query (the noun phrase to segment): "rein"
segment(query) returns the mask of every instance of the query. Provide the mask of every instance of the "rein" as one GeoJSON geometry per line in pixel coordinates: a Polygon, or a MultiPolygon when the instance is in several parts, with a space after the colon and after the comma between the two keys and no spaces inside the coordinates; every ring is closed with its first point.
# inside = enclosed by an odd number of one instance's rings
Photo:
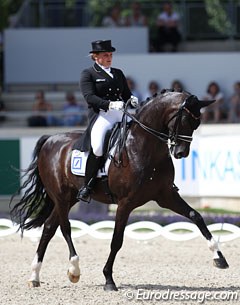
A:
{"type": "Polygon", "coordinates": [[[160,140],[166,143],[168,142],[169,138],[169,136],[167,134],[159,132],[158,131],[151,128],[145,125],[138,120],[137,121],[136,117],[131,114],[125,109],[123,111],[125,115],[126,115],[132,119],[135,122],[143,129],[149,133],[156,137],[160,140]]]}
{"type": "Polygon", "coordinates": [[[167,125],[175,118],[176,118],[173,129],[171,134],[169,135],[166,134],[153,129],[140,122],[136,117],[131,114],[126,110],[129,103],[127,101],[125,109],[123,110],[124,114],[128,116],[129,117],[143,129],[147,132],[151,134],[160,140],[166,143],[169,143],[170,147],[175,146],[178,139],[179,140],[184,141],[190,143],[192,142],[193,138],[192,136],[183,135],[179,134],[178,129],[179,131],[179,125],[181,121],[183,113],[183,111],[185,111],[189,114],[196,120],[199,120],[200,117],[196,117],[185,107],[186,101],[185,99],[184,101],[177,112],[177,113],[172,116],[168,122],[167,125]]]}
{"type": "MultiPolygon", "coordinates": [[[[129,117],[136,123],[144,130],[155,137],[159,140],[169,145],[170,149],[174,146],[176,146],[177,141],[179,140],[190,143],[192,142],[193,138],[194,137],[190,136],[179,134],[179,125],[181,121],[183,114],[183,110],[190,114],[193,119],[198,120],[201,118],[193,115],[185,106],[187,100],[184,100],[178,111],[171,117],[167,124],[168,125],[175,118],[176,118],[173,129],[170,135],[160,132],[142,123],[133,115],[126,110],[131,101],[130,98],[126,104],[124,109],[122,110],[124,114],[122,120],[120,124],[120,134],[117,141],[116,150],[117,154],[112,159],[116,166],[122,166],[122,153],[125,145],[125,141],[127,136],[127,117],[129,117]]],[[[109,149],[108,152],[109,154],[109,149]]]]}

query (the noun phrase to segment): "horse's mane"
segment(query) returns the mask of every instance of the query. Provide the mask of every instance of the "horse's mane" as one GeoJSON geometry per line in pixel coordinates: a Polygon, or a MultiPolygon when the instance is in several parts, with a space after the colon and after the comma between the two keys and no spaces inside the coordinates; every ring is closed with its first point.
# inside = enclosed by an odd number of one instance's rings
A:
{"type": "Polygon", "coordinates": [[[153,103],[157,110],[161,107],[166,103],[169,103],[169,101],[168,97],[175,93],[184,94],[182,95],[188,96],[192,94],[186,91],[183,91],[171,89],[162,89],[161,92],[159,92],[155,93],[152,97],[148,97],[146,100],[141,103],[141,107],[138,110],[136,114],[137,119],[138,118],[146,112],[144,111],[148,111],[149,107],[149,103],[153,103]],[[160,103],[156,103],[159,102],[160,100],[160,103]]]}

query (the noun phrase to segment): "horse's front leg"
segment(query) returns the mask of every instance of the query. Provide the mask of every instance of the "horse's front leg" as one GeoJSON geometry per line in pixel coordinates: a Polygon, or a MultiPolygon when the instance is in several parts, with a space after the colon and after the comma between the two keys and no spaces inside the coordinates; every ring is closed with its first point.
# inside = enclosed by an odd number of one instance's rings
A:
{"type": "Polygon", "coordinates": [[[123,204],[121,205],[122,202],[119,202],[116,214],[115,225],[114,231],[111,243],[111,250],[107,261],[103,270],[103,271],[106,281],[104,288],[104,290],[111,291],[116,291],[118,290],[112,276],[113,268],[114,261],[117,253],[120,249],[122,247],[124,231],[128,220],[129,215],[131,211],[127,206],[123,204]]]}
{"type": "Polygon", "coordinates": [[[166,202],[162,204],[162,201],[157,203],[161,206],[165,207],[173,211],[190,219],[193,223],[197,225],[203,236],[207,239],[209,248],[213,253],[213,262],[214,266],[219,267],[217,268],[225,269],[229,267],[227,262],[223,255],[219,249],[218,244],[214,239],[211,233],[208,229],[201,215],[195,210],[188,205],[180,196],[176,190],[173,190],[171,194],[166,197],[170,200],[166,200],[166,202]]]}

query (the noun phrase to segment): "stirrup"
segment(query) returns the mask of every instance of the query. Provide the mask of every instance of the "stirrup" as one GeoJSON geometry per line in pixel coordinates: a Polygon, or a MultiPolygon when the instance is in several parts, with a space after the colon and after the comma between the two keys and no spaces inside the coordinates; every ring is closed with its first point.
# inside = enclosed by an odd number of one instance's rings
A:
{"type": "Polygon", "coordinates": [[[90,193],[91,195],[91,188],[88,186],[83,186],[79,191],[76,198],[80,201],[80,200],[85,202],[90,203],[91,198],[90,193]]]}

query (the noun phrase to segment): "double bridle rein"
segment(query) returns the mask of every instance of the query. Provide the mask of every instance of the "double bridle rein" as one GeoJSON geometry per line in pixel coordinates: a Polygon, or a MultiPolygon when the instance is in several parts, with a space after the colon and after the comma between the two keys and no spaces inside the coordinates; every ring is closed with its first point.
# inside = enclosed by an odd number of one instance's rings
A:
{"type": "MultiPolygon", "coordinates": [[[[171,147],[175,146],[178,140],[179,140],[190,143],[192,142],[193,138],[194,137],[190,136],[179,134],[179,129],[180,123],[182,119],[183,113],[185,112],[191,116],[196,122],[198,127],[200,121],[200,117],[201,116],[197,117],[187,108],[186,107],[186,103],[187,99],[185,99],[178,110],[169,120],[167,124],[167,127],[171,121],[176,117],[175,122],[172,130],[170,134],[166,134],[153,129],[140,122],[136,117],[131,114],[126,110],[129,103],[127,101],[125,109],[123,110],[124,114],[128,116],[143,129],[147,132],[151,134],[160,140],[166,143],[171,147]]],[[[192,128],[195,129],[197,128],[192,128]]]]}

